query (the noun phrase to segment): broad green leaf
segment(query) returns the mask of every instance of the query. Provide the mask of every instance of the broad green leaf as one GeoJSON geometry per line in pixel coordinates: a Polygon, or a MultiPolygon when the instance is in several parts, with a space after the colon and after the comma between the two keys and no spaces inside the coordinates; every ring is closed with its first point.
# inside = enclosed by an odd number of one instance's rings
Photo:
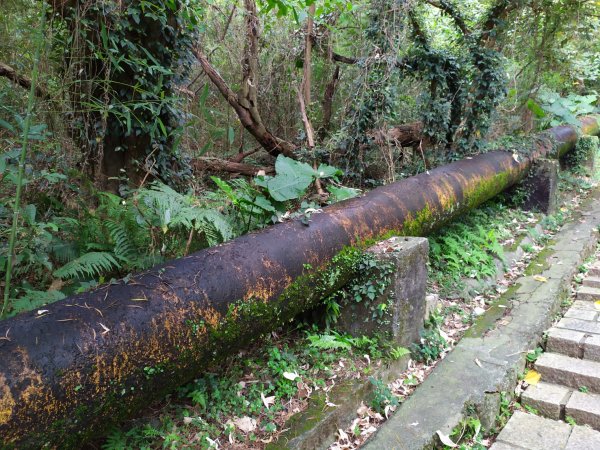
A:
{"type": "Polygon", "coordinates": [[[316,174],[318,178],[326,178],[335,177],[341,175],[343,175],[343,172],[339,169],[335,167],[324,164],[320,164],[316,171],[316,174]]]}
{"type": "Polygon", "coordinates": [[[335,201],[341,201],[356,197],[356,196],[360,195],[360,190],[347,187],[327,186],[327,190],[331,193],[335,201]]]}
{"type": "Polygon", "coordinates": [[[316,176],[315,170],[306,163],[299,162],[287,157],[280,155],[277,159],[275,166],[276,172],[276,176],[267,180],[267,188],[272,198],[276,201],[285,201],[300,198],[313,181],[316,176]]]}
{"type": "Polygon", "coordinates": [[[538,118],[542,118],[546,116],[546,114],[540,105],[536,103],[533,99],[529,99],[527,102],[527,108],[538,118]]]}

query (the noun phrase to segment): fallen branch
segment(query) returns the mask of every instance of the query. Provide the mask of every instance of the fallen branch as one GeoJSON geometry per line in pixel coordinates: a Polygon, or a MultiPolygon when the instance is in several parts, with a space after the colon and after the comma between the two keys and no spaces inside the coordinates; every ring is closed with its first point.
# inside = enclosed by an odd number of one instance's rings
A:
{"type": "MultiPolygon", "coordinates": [[[[17,73],[15,69],[5,64],[0,62],[0,76],[6,77],[14,83],[26,89],[31,89],[31,80],[24,76],[17,73]]],[[[40,98],[45,99],[50,99],[49,95],[46,90],[39,86],[36,86],[35,91],[35,95],[40,98]]]]}
{"type": "Polygon", "coordinates": [[[235,173],[250,176],[256,176],[260,172],[264,172],[264,174],[272,174],[275,172],[274,167],[259,167],[248,164],[211,157],[201,157],[203,158],[192,159],[191,164],[195,172],[207,171],[216,172],[222,172],[235,173]]]}

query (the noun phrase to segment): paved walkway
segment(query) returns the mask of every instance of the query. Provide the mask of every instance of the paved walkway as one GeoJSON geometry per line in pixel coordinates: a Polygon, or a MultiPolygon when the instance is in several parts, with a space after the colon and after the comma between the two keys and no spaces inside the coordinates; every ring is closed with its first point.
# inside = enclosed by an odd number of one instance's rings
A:
{"type": "Polygon", "coordinates": [[[528,387],[521,396],[521,403],[536,410],[539,415],[525,413],[520,411],[516,412],[499,435],[491,450],[525,449],[530,450],[600,450],[600,417],[600,262],[596,262],[591,268],[578,291],[576,300],[560,321],[548,331],[546,350],[535,363],[535,368],[541,375],[541,380],[537,385],[528,387]],[[571,426],[568,422],[577,424],[571,426]]]}

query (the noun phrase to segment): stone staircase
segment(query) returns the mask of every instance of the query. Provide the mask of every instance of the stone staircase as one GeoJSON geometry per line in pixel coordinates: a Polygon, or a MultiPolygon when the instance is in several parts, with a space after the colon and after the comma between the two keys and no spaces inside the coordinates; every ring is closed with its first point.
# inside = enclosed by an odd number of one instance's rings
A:
{"type": "Polygon", "coordinates": [[[522,395],[522,404],[534,408],[546,417],[557,420],[564,420],[567,416],[573,418],[578,425],[587,425],[600,431],[600,308],[595,302],[600,300],[600,262],[596,262],[589,271],[577,293],[576,300],[564,316],[548,333],[546,353],[542,354],[535,363],[535,368],[541,375],[541,381],[538,385],[529,387],[522,395]]]}
{"type": "Polygon", "coordinates": [[[548,331],[546,351],[536,361],[535,368],[541,375],[541,381],[536,385],[529,386],[521,395],[521,404],[536,410],[539,416],[517,411],[499,435],[491,450],[532,449],[600,450],[600,302],[600,281],[600,260],[592,266],[577,292],[575,301],[562,319],[548,331]],[[576,422],[575,426],[565,423],[567,418],[571,418],[576,422]]]}

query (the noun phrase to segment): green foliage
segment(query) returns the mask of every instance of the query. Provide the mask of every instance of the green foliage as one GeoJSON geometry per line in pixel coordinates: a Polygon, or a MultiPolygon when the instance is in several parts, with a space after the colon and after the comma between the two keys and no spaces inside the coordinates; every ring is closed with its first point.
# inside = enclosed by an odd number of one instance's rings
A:
{"type": "Polygon", "coordinates": [[[75,127],[78,131],[78,140],[85,152],[95,156],[104,153],[106,176],[121,176],[113,166],[121,159],[129,176],[134,176],[132,162],[170,183],[176,183],[189,173],[175,145],[185,118],[181,110],[181,102],[175,94],[176,87],[184,79],[192,63],[191,49],[198,37],[199,18],[203,7],[200,3],[187,0],[174,0],[163,2],[101,0],[93,3],[66,9],[56,16],[63,22],[57,28],[62,32],[54,42],[58,54],[68,62],[67,72],[88,77],[85,88],[78,78],[68,85],[71,100],[76,103],[75,127]]]}
{"type": "MultiPolygon", "coordinates": [[[[543,120],[541,126],[542,129],[548,126],[556,126],[564,123],[579,127],[581,123],[577,120],[577,116],[589,114],[600,111],[596,105],[598,98],[597,94],[580,95],[572,93],[564,97],[555,92],[549,91],[544,91],[538,96],[541,103],[541,107],[545,114],[535,114],[543,120]]],[[[539,105],[535,104],[539,109],[539,105]]]]}
{"type": "MultiPolygon", "coordinates": [[[[166,438],[179,439],[180,445],[206,449],[211,448],[211,441],[227,441],[230,434],[239,443],[249,444],[252,440],[251,433],[245,434],[231,423],[237,418],[247,417],[256,420],[257,429],[266,434],[276,433],[282,417],[287,416],[290,403],[296,401],[300,387],[311,386],[326,387],[326,380],[334,374],[330,367],[338,364],[341,358],[350,359],[354,351],[361,358],[367,347],[378,344],[372,339],[364,337],[355,338],[339,333],[319,333],[316,328],[299,330],[287,340],[274,343],[264,341],[241,358],[237,356],[215,372],[205,373],[192,382],[182,387],[174,394],[158,420],[153,421],[151,425],[135,425],[128,430],[113,430],[107,437],[102,449],[118,448],[122,449],[155,448],[164,444],[166,438]]],[[[154,376],[160,372],[160,368],[144,367],[144,376],[154,376]]],[[[380,397],[383,407],[390,403],[384,397],[388,394],[383,389],[380,397]]],[[[347,368],[353,373],[358,369],[347,368]]]]}
{"type": "Polygon", "coordinates": [[[370,406],[377,412],[383,415],[387,415],[387,410],[389,407],[396,408],[399,404],[399,400],[382,380],[377,379],[373,377],[368,377],[373,387],[373,391],[370,406]]]}
{"type": "Polygon", "coordinates": [[[387,305],[383,303],[379,304],[374,303],[376,299],[383,295],[390,284],[394,267],[392,263],[381,263],[374,254],[365,252],[360,255],[356,260],[352,261],[352,271],[354,275],[349,283],[323,300],[326,307],[326,323],[328,327],[336,323],[340,314],[341,308],[357,303],[365,302],[368,306],[372,316],[368,318],[361,318],[364,320],[382,320],[387,313],[387,305]]]}
{"type": "Polygon", "coordinates": [[[540,347],[536,347],[536,349],[528,352],[527,351],[526,358],[529,363],[535,363],[536,360],[540,357],[544,350],[540,347]]]}
{"type": "Polygon", "coordinates": [[[443,317],[433,312],[425,324],[425,328],[421,333],[421,343],[412,345],[412,353],[414,358],[419,361],[422,361],[428,364],[438,359],[442,353],[446,350],[447,342],[440,332],[440,327],[443,321],[443,317]]]}
{"type": "Polygon", "coordinates": [[[498,240],[496,228],[488,228],[491,224],[483,222],[488,218],[485,213],[472,212],[465,220],[453,224],[446,228],[443,233],[434,235],[430,241],[430,252],[432,269],[443,268],[446,275],[452,278],[457,284],[461,277],[466,277],[478,279],[495,275],[497,270],[495,264],[496,258],[503,259],[503,250],[498,240]]]}
{"type": "Polygon", "coordinates": [[[120,264],[116,261],[112,254],[105,252],[89,252],[71,261],[53,272],[54,276],[64,279],[68,279],[82,277],[93,278],[103,273],[112,271],[119,268],[120,264]]]}
{"type": "MultiPolygon", "coordinates": [[[[481,421],[476,417],[469,417],[461,421],[462,422],[456,427],[455,427],[450,435],[450,437],[456,445],[459,450],[485,450],[487,447],[482,443],[483,437],[481,421]]],[[[445,445],[443,449],[448,449],[453,447],[445,445]]]]}

